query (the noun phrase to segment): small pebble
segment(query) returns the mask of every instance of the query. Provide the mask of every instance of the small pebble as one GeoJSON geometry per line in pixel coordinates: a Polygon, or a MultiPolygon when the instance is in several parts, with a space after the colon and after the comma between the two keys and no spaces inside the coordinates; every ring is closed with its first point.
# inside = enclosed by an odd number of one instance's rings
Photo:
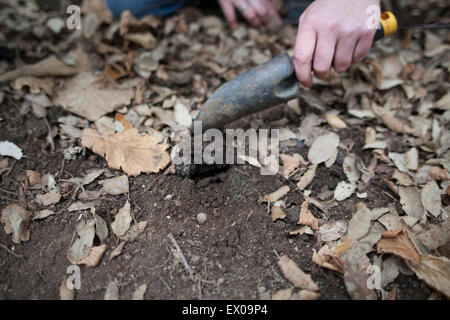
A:
{"type": "Polygon", "coordinates": [[[197,216],[197,221],[199,225],[200,223],[200,225],[205,223],[207,219],[207,215],[205,213],[201,212],[202,213],[198,213],[197,216]]]}

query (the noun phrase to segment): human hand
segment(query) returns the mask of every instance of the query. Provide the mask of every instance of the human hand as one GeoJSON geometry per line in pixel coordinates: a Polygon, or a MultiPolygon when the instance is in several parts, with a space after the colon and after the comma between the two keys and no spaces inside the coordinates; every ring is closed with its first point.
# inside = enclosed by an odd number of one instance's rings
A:
{"type": "Polygon", "coordinates": [[[235,9],[237,9],[244,18],[249,22],[251,26],[258,27],[268,23],[273,19],[275,23],[281,25],[281,19],[275,9],[270,0],[218,0],[223,12],[226,19],[231,27],[233,28],[237,26],[237,22],[235,9]]]}
{"type": "Polygon", "coordinates": [[[301,84],[307,87],[312,85],[311,69],[313,69],[316,76],[322,79],[328,78],[332,65],[338,73],[347,70],[352,63],[362,61],[370,49],[377,28],[370,28],[368,23],[371,13],[367,10],[372,6],[380,6],[380,0],[315,0],[303,13],[300,18],[294,51],[294,66],[297,78],[301,84]]]}

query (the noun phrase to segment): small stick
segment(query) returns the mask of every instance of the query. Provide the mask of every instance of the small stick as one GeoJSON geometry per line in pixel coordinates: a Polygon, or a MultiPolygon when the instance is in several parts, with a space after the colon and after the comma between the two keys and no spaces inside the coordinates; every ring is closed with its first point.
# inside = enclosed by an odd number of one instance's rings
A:
{"type": "Polygon", "coordinates": [[[52,153],[55,150],[55,146],[54,141],[52,135],[51,128],[46,117],[44,115],[43,119],[47,128],[48,132],[48,136],[50,141],[51,149],[52,153]]]}
{"type": "Polygon", "coordinates": [[[8,252],[15,256],[15,257],[22,258],[23,258],[23,256],[18,254],[17,254],[8,248],[7,246],[0,243],[0,247],[4,249],[8,252]]]}
{"type": "Polygon", "coordinates": [[[171,232],[170,234],[169,232],[168,236],[170,240],[171,240],[177,251],[183,263],[186,270],[188,271],[191,278],[193,280],[194,272],[188,263],[181,249],[175,239],[171,232]]]}

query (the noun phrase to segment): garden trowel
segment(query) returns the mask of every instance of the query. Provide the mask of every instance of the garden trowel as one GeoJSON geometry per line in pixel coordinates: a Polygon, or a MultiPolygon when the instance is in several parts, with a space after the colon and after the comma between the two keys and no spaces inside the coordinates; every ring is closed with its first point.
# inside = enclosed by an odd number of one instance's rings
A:
{"type": "MultiPolygon", "coordinates": [[[[206,102],[200,110],[194,121],[201,121],[202,125],[202,131],[212,128],[221,129],[225,125],[235,120],[253,113],[261,111],[291,100],[297,98],[301,89],[295,75],[292,58],[287,53],[283,53],[267,62],[248,71],[227,82],[218,88],[206,102]]],[[[381,16],[380,23],[374,39],[375,41],[386,37],[397,32],[398,25],[396,17],[390,12],[384,12],[381,16]]]]}

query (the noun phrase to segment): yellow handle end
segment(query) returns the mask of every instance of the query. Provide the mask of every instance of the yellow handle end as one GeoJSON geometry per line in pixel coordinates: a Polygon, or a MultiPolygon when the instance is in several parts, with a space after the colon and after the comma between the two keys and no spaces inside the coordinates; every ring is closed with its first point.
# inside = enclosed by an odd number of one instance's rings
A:
{"type": "Polygon", "coordinates": [[[390,11],[386,11],[381,14],[381,18],[380,20],[383,26],[384,30],[384,37],[386,37],[393,34],[397,32],[398,27],[398,23],[396,18],[394,14],[390,11]]]}

